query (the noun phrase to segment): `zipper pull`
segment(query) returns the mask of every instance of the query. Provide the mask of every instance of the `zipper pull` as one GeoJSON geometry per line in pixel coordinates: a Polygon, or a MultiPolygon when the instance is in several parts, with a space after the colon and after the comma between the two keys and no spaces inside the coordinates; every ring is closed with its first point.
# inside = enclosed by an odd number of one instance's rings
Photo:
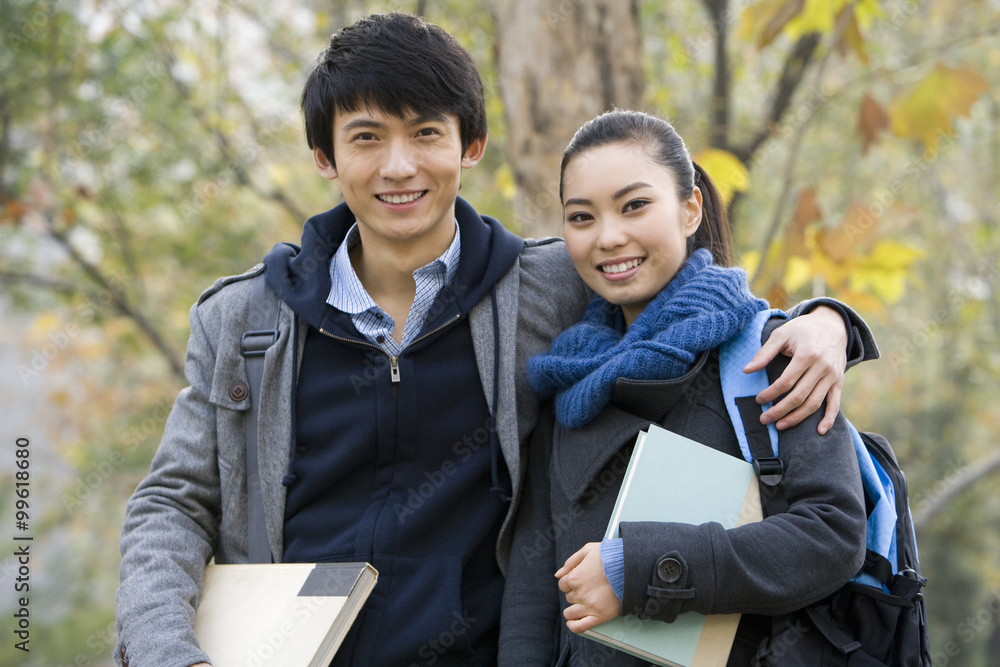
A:
{"type": "Polygon", "coordinates": [[[398,359],[395,355],[390,358],[390,363],[391,379],[392,383],[400,383],[400,375],[398,363],[398,359]]]}

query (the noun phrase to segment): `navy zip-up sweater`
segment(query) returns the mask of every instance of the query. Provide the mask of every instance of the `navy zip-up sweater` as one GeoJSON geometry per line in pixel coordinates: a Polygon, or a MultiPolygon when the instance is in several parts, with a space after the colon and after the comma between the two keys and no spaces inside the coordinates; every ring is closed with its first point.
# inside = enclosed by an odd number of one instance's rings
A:
{"type": "Polygon", "coordinates": [[[355,218],[345,204],[306,222],[301,249],[279,244],[267,257],[269,283],[309,326],[295,397],[295,448],[287,485],[283,558],[286,562],[369,561],[379,570],[379,582],[333,664],[344,665],[434,664],[439,665],[491,665],[495,658],[503,579],[495,561],[494,546],[507,505],[491,488],[506,475],[474,354],[467,314],[512,266],[524,242],[459,199],[455,207],[463,241],[456,276],[440,293],[417,340],[392,359],[361,336],[345,314],[325,304],[330,289],[329,262],[355,218]]]}

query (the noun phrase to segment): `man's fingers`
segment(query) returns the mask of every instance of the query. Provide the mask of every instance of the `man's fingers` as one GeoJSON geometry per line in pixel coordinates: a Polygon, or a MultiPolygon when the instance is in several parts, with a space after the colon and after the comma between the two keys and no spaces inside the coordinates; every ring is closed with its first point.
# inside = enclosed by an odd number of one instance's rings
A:
{"type": "MultiPolygon", "coordinates": [[[[833,380],[828,380],[814,367],[809,367],[803,375],[795,379],[795,383],[783,398],[764,413],[761,419],[761,423],[779,422],[779,429],[793,426],[799,422],[818,408],[826,393],[826,388],[833,380]],[[799,413],[800,409],[805,409],[805,413],[799,413]]],[[[777,386],[783,382],[784,373],[771,387],[777,386]]]]}
{"type": "Polygon", "coordinates": [[[822,435],[829,431],[832,427],[838,413],[839,413],[842,388],[842,382],[835,382],[830,388],[827,393],[826,400],[827,401],[825,414],[817,428],[817,432],[822,435]]]}
{"type": "Polygon", "coordinates": [[[804,373],[811,371],[810,365],[793,357],[784,371],[772,384],[758,394],[756,398],[758,404],[764,404],[775,400],[784,394],[789,393],[781,403],[785,403],[789,397],[793,397],[792,405],[786,410],[770,421],[774,421],[789,410],[797,406],[805,399],[807,394],[795,397],[794,392],[801,383],[804,373]]]}
{"type": "Polygon", "coordinates": [[[818,384],[812,388],[814,390],[793,409],[789,409],[783,417],[779,417],[776,424],[777,430],[783,430],[789,428],[798,424],[818,410],[825,397],[825,388],[818,384]]]}
{"type": "Polygon", "coordinates": [[[743,373],[753,373],[766,367],[782,350],[786,341],[785,333],[778,327],[772,334],[766,342],[761,347],[748,364],[743,369],[743,373]]]}

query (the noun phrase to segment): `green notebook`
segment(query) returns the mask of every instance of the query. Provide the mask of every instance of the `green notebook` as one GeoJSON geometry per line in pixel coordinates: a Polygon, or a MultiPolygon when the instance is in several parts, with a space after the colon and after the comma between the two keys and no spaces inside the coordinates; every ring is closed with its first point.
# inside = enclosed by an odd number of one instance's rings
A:
{"type": "MultiPolygon", "coordinates": [[[[715,521],[727,529],[762,519],[758,484],[751,464],[654,425],[639,434],[606,534],[607,538],[619,538],[618,526],[621,521],[656,521],[698,524],[715,521]]],[[[726,664],[739,621],[740,614],[712,615],[706,616],[692,612],[682,614],[672,623],[640,619],[634,616],[618,617],[584,632],[585,636],[659,665],[675,667],[707,667],[726,664]]]]}

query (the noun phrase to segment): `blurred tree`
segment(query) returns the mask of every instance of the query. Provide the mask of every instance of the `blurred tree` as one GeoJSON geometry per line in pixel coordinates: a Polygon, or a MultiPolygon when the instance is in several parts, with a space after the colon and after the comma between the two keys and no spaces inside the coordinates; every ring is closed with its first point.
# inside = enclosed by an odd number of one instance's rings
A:
{"type": "MultiPolygon", "coordinates": [[[[3,380],[8,395],[33,397],[45,386],[47,411],[35,434],[41,509],[32,603],[39,640],[29,656],[0,653],[0,665],[106,664],[114,639],[115,546],[125,501],[149,464],[181,377],[187,308],[216,277],[247,270],[278,240],[297,241],[305,217],[336,204],[338,192],[316,175],[300,129],[298,94],[307,67],[333,31],[372,11],[418,11],[456,35],[480,64],[486,85],[491,141],[481,166],[463,175],[463,196],[529,235],[558,234],[557,158],[579,124],[610,105],[642,107],[673,119],[694,154],[731,196],[736,237],[757,289],[778,304],[826,291],[855,305],[876,329],[884,359],[849,372],[845,408],[856,424],[888,434],[907,470],[926,575],[937,665],[995,665],[1000,584],[1000,497],[995,493],[1000,374],[1000,224],[1000,8],[987,0],[953,3],[942,0],[734,0],[610,2],[467,0],[301,2],[154,0],[142,3],[0,0],[0,309],[29,318],[13,353],[17,361],[3,380]]],[[[0,478],[0,502],[10,499],[6,476],[0,478]]]]}
{"type": "Polygon", "coordinates": [[[517,187],[515,210],[520,233],[528,237],[560,235],[562,215],[558,189],[559,166],[563,149],[578,127],[598,113],[611,108],[638,108],[642,106],[643,86],[637,0],[625,2],[610,0],[583,2],[576,0],[493,0],[492,7],[496,31],[497,70],[507,130],[507,151],[517,187]]]}

